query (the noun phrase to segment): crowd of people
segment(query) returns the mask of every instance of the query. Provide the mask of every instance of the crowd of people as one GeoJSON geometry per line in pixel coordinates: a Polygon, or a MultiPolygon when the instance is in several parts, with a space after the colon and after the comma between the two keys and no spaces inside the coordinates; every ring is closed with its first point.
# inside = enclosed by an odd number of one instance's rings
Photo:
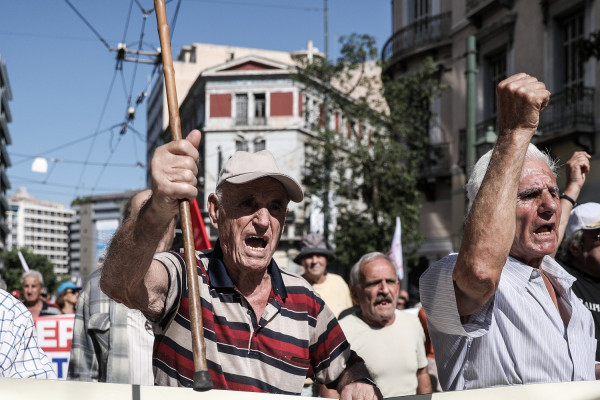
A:
{"type": "Polygon", "coordinates": [[[301,184],[281,170],[271,152],[235,152],[219,173],[215,193],[209,194],[207,207],[212,225],[219,233],[213,249],[196,252],[196,265],[188,265],[182,251],[170,251],[180,199],[196,198],[200,132],[195,130],[185,138],[157,148],[151,164],[153,188],[134,196],[110,245],[102,267],[91,275],[83,290],[67,281],[58,288],[58,307],[42,299],[43,279],[35,270],[23,275],[23,304],[0,288],[1,306],[11,311],[3,315],[28,327],[19,337],[0,331],[1,349],[9,342],[27,341],[35,360],[25,360],[17,354],[0,364],[1,375],[54,378],[46,356],[37,344],[30,316],[76,313],[68,379],[192,387],[195,371],[192,348],[188,268],[197,273],[207,366],[214,388],[348,399],[367,399],[523,384],[594,380],[600,377],[600,352],[597,347],[600,327],[600,203],[576,204],[590,168],[589,154],[576,151],[566,165],[567,183],[561,192],[556,183],[556,161],[531,143],[550,94],[542,81],[520,72],[498,84],[498,138],[494,148],[477,160],[466,186],[469,208],[459,251],[431,264],[420,279],[420,307],[408,309],[408,292],[402,289],[393,260],[381,251],[362,255],[346,278],[327,271],[336,255],[323,236],[312,232],[304,237],[294,262],[301,267],[301,275],[279,268],[273,257],[283,231],[289,203],[303,201],[301,184]]]}

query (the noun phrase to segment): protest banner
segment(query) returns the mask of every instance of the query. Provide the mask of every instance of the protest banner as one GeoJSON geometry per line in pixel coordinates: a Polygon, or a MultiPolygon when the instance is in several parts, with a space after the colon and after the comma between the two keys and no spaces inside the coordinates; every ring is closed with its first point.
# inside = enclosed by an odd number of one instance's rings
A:
{"type": "Polygon", "coordinates": [[[38,317],[34,318],[34,322],[36,329],[38,338],[38,342],[40,346],[52,361],[56,373],[59,379],[66,379],[68,365],[73,334],[74,313],[63,315],[38,317]]]}

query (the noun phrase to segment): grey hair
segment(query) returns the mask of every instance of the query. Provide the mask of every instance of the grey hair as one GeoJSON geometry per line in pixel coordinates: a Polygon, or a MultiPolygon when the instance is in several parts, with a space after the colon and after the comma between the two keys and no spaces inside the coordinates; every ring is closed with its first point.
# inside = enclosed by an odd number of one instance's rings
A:
{"type": "Polygon", "coordinates": [[[214,192],[220,203],[222,201],[223,197],[223,186],[221,183],[220,185],[216,187],[215,192],[214,192]]]}
{"type": "Polygon", "coordinates": [[[572,233],[567,237],[565,237],[559,249],[559,255],[561,259],[569,263],[571,262],[572,258],[569,248],[571,244],[579,248],[583,239],[583,230],[581,229],[572,233]]]}
{"type": "MultiPolygon", "coordinates": [[[[493,149],[481,156],[474,166],[469,179],[466,185],[467,196],[469,201],[469,211],[476,197],[481,185],[487,171],[493,150],[493,149]]],[[[556,178],[558,169],[558,163],[547,152],[543,152],[537,148],[534,144],[530,143],[527,149],[525,157],[526,160],[531,159],[544,161],[549,167],[556,178]]]]}
{"type": "Polygon", "coordinates": [[[35,270],[30,270],[28,271],[23,273],[22,275],[21,282],[21,286],[23,286],[26,278],[32,276],[37,277],[42,287],[45,287],[44,280],[42,275],[39,271],[35,270]]]}
{"type": "Polygon", "coordinates": [[[359,287],[360,283],[360,267],[373,261],[377,259],[383,259],[389,262],[393,267],[395,264],[391,258],[387,255],[383,253],[379,252],[371,252],[365,254],[355,263],[351,269],[350,274],[350,287],[359,287]]]}

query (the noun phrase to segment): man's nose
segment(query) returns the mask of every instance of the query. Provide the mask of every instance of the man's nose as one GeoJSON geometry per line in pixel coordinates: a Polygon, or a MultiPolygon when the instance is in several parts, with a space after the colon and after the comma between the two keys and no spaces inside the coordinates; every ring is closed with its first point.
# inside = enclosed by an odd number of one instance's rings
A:
{"type": "Polygon", "coordinates": [[[266,207],[262,207],[264,208],[260,208],[256,211],[254,220],[258,225],[268,227],[270,214],[266,207]]]}
{"type": "Polygon", "coordinates": [[[390,289],[389,285],[386,281],[382,281],[380,285],[380,291],[385,294],[389,293],[390,291],[390,289]]]}
{"type": "Polygon", "coordinates": [[[542,193],[542,201],[540,205],[540,212],[549,212],[553,213],[557,212],[559,205],[559,199],[551,192],[545,189],[542,193]]]}

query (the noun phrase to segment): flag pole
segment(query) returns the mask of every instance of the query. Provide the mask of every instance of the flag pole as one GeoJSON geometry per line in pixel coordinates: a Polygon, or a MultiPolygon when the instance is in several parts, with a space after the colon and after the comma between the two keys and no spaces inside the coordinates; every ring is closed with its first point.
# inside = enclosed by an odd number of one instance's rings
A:
{"type": "MultiPolygon", "coordinates": [[[[193,377],[193,389],[199,391],[205,391],[213,388],[211,377],[207,367],[203,328],[201,301],[199,289],[193,233],[191,224],[190,205],[189,200],[180,200],[180,216],[184,245],[188,289],[190,320],[190,326],[192,341],[193,358],[195,371],[193,377]]],[[[169,115],[169,124],[173,141],[182,139],[174,72],[169,34],[169,28],[166,17],[165,0],[154,0],[157,22],[157,26],[161,47],[161,53],[169,115]]]]}

